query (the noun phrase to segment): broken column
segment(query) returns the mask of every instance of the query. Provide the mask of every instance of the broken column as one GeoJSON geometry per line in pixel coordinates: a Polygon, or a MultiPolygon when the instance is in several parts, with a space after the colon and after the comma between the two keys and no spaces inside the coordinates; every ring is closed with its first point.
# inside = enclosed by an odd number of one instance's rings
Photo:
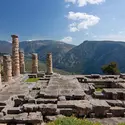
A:
{"type": "Polygon", "coordinates": [[[38,57],[37,53],[33,53],[32,56],[32,73],[38,73],[38,57]]]}
{"type": "Polygon", "coordinates": [[[20,65],[20,73],[23,74],[25,73],[25,65],[24,56],[24,52],[25,51],[21,50],[19,52],[20,65]]]}
{"type": "Polygon", "coordinates": [[[2,78],[4,78],[4,82],[8,82],[12,80],[12,61],[10,56],[8,55],[4,55],[3,58],[3,73],[4,77],[2,78]]]}
{"type": "Polygon", "coordinates": [[[49,53],[47,55],[47,74],[49,75],[53,74],[53,70],[52,61],[52,55],[53,54],[49,53]]]}
{"type": "Polygon", "coordinates": [[[19,62],[20,64],[19,59],[19,43],[18,36],[16,35],[11,35],[12,39],[12,72],[13,76],[19,76],[20,74],[20,69],[19,62]]]}

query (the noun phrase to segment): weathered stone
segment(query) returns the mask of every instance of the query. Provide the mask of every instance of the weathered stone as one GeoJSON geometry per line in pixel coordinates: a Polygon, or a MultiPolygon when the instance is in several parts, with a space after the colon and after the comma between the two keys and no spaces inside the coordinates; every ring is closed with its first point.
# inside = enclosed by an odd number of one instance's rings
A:
{"type": "Polygon", "coordinates": [[[104,117],[108,111],[109,111],[110,107],[106,101],[104,100],[90,100],[91,105],[92,103],[93,111],[97,117],[104,117]]]}
{"type": "Polygon", "coordinates": [[[23,104],[22,110],[25,112],[34,112],[38,111],[39,107],[37,104],[23,104]]]}
{"type": "Polygon", "coordinates": [[[18,36],[16,35],[11,35],[12,39],[12,70],[13,76],[19,76],[20,74],[20,67],[19,64],[20,66],[19,59],[19,43],[18,36]]]}
{"type": "Polygon", "coordinates": [[[75,113],[74,112],[72,108],[60,108],[59,111],[60,109],[60,114],[67,116],[71,116],[75,113]]]}
{"type": "Polygon", "coordinates": [[[36,103],[39,104],[43,103],[46,104],[51,104],[49,103],[53,104],[57,104],[57,99],[42,99],[40,98],[36,100],[36,103]]]}
{"type": "Polygon", "coordinates": [[[3,79],[4,77],[4,82],[8,82],[12,80],[12,66],[11,57],[8,55],[4,55],[3,58],[3,71],[4,75],[3,79]]]}
{"type": "Polygon", "coordinates": [[[21,111],[20,107],[14,107],[12,108],[11,106],[11,109],[7,109],[7,114],[17,114],[21,113],[21,111]]]}
{"type": "Polygon", "coordinates": [[[52,60],[52,55],[53,54],[49,53],[47,55],[47,74],[51,75],[52,73],[53,75],[53,71],[52,60]]]}
{"type": "Polygon", "coordinates": [[[125,108],[119,107],[112,107],[111,106],[110,111],[113,115],[115,117],[123,117],[124,116],[125,108]]]}
{"type": "Polygon", "coordinates": [[[112,113],[106,113],[107,118],[111,118],[113,116],[112,113]]]}
{"type": "Polygon", "coordinates": [[[122,106],[121,107],[124,105],[122,101],[118,100],[106,100],[107,103],[111,106],[120,106],[118,107],[122,106]]]}
{"type": "Polygon", "coordinates": [[[41,113],[42,112],[31,112],[33,113],[29,113],[28,117],[28,121],[30,121],[32,123],[39,123],[43,122],[43,117],[41,113]]]}
{"type": "Polygon", "coordinates": [[[25,66],[24,55],[24,51],[20,50],[19,53],[20,65],[20,73],[23,74],[25,73],[25,66]]]}
{"type": "Polygon", "coordinates": [[[78,101],[76,101],[74,102],[75,106],[74,110],[78,116],[84,116],[87,115],[85,116],[89,115],[89,114],[92,110],[92,105],[88,102],[90,101],[84,100],[80,101],[82,100],[78,101]]]}
{"type": "Polygon", "coordinates": [[[39,104],[39,108],[42,113],[42,114],[47,115],[56,115],[57,113],[57,105],[55,104],[39,104]]]}
{"type": "Polygon", "coordinates": [[[55,115],[53,116],[45,116],[45,121],[47,122],[56,120],[58,118],[62,118],[66,116],[62,115],[55,115]]]}
{"type": "Polygon", "coordinates": [[[33,53],[32,56],[32,73],[38,73],[38,57],[37,53],[33,53]]]}
{"type": "Polygon", "coordinates": [[[75,108],[75,104],[74,104],[73,100],[69,100],[71,101],[58,101],[57,106],[59,108],[75,108]]]}
{"type": "Polygon", "coordinates": [[[66,101],[66,100],[65,96],[59,96],[59,101],[66,101]]]}

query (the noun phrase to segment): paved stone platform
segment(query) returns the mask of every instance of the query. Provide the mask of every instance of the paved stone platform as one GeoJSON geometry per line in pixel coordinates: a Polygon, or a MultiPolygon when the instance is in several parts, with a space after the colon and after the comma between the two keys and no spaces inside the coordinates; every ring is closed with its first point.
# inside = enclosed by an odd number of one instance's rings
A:
{"type": "Polygon", "coordinates": [[[37,82],[30,83],[26,83],[26,74],[20,78],[15,80],[15,82],[6,85],[0,92],[0,123],[12,123],[14,122],[22,124],[29,123],[35,124],[36,123],[41,123],[53,120],[59,117],[70,116],[74,115],[77,117],[83,118],[86,117],[91,119],[89,120],[98,120],[105,123],[111,122],[113,124],[118,122],[115,121],[123,122],[125,115],[125,103],[124,92],[125,88],[121,84],[125,84],[124,79],[120,78],[120,76],[113,76],[89,75],[78,76],[72,75],[64,75],[54,74],[50,76],[45,75],[39,78],[37,82]],[[96,91],[98,84],[101,88],[99,92],[101,96],[93,96],[96,91]],[[99,79],[101,81],[99,84],[99,79]],[[117,80],[116,82],[113,80],[117,80]],[[100,118],[102,119],[95,119],[100,118]],[[108,79],[108,81],[105,80],[108,79]],[[117,99],[116,97],[117,94],[117,99]]]}

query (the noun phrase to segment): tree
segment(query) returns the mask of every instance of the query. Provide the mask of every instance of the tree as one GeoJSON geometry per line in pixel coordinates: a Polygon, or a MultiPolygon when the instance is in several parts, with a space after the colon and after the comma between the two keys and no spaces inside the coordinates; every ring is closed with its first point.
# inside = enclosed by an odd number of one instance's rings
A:
{"type": "Polygon", "coordinates": [[[116,75],[120,74],[120,71],[116,62],[111,62],[111,63],[104,65],[101,67],[103,73],[109,75],[116,75]]]}

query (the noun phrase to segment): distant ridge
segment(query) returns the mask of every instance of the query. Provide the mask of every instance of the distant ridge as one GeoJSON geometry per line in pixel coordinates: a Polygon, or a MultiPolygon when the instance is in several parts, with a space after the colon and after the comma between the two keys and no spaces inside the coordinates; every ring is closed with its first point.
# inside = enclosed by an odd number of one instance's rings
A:
{"type": "MultiPolygon", "coordinates": [[[[46,61],[46,55],[48,52],[52,52],[53,56],[53,63],[54,67],[65,70],[70,72],[87,74],[96,73],[102,73],[101,70],[101,66],[110,62],[113,61],[117,62],[121,71],[121,72],[125,72],[125,42],[121,41],[109,41],[105,40],[99,41],[85,41],[79,45],[77,46],[74,45],[61,42],[52,40],[36,40],[32,41],[26,41],[20,42],[20,48],[24,49],[26,56],[30,57],[30,53],[35,52],[37,52],[39,55],[39,59],[44,62],[46,61]]],[[[10,43],[6,41],[0,41],[0,52],[5,53],[11,53],[11,43],[10,43]]]]}

